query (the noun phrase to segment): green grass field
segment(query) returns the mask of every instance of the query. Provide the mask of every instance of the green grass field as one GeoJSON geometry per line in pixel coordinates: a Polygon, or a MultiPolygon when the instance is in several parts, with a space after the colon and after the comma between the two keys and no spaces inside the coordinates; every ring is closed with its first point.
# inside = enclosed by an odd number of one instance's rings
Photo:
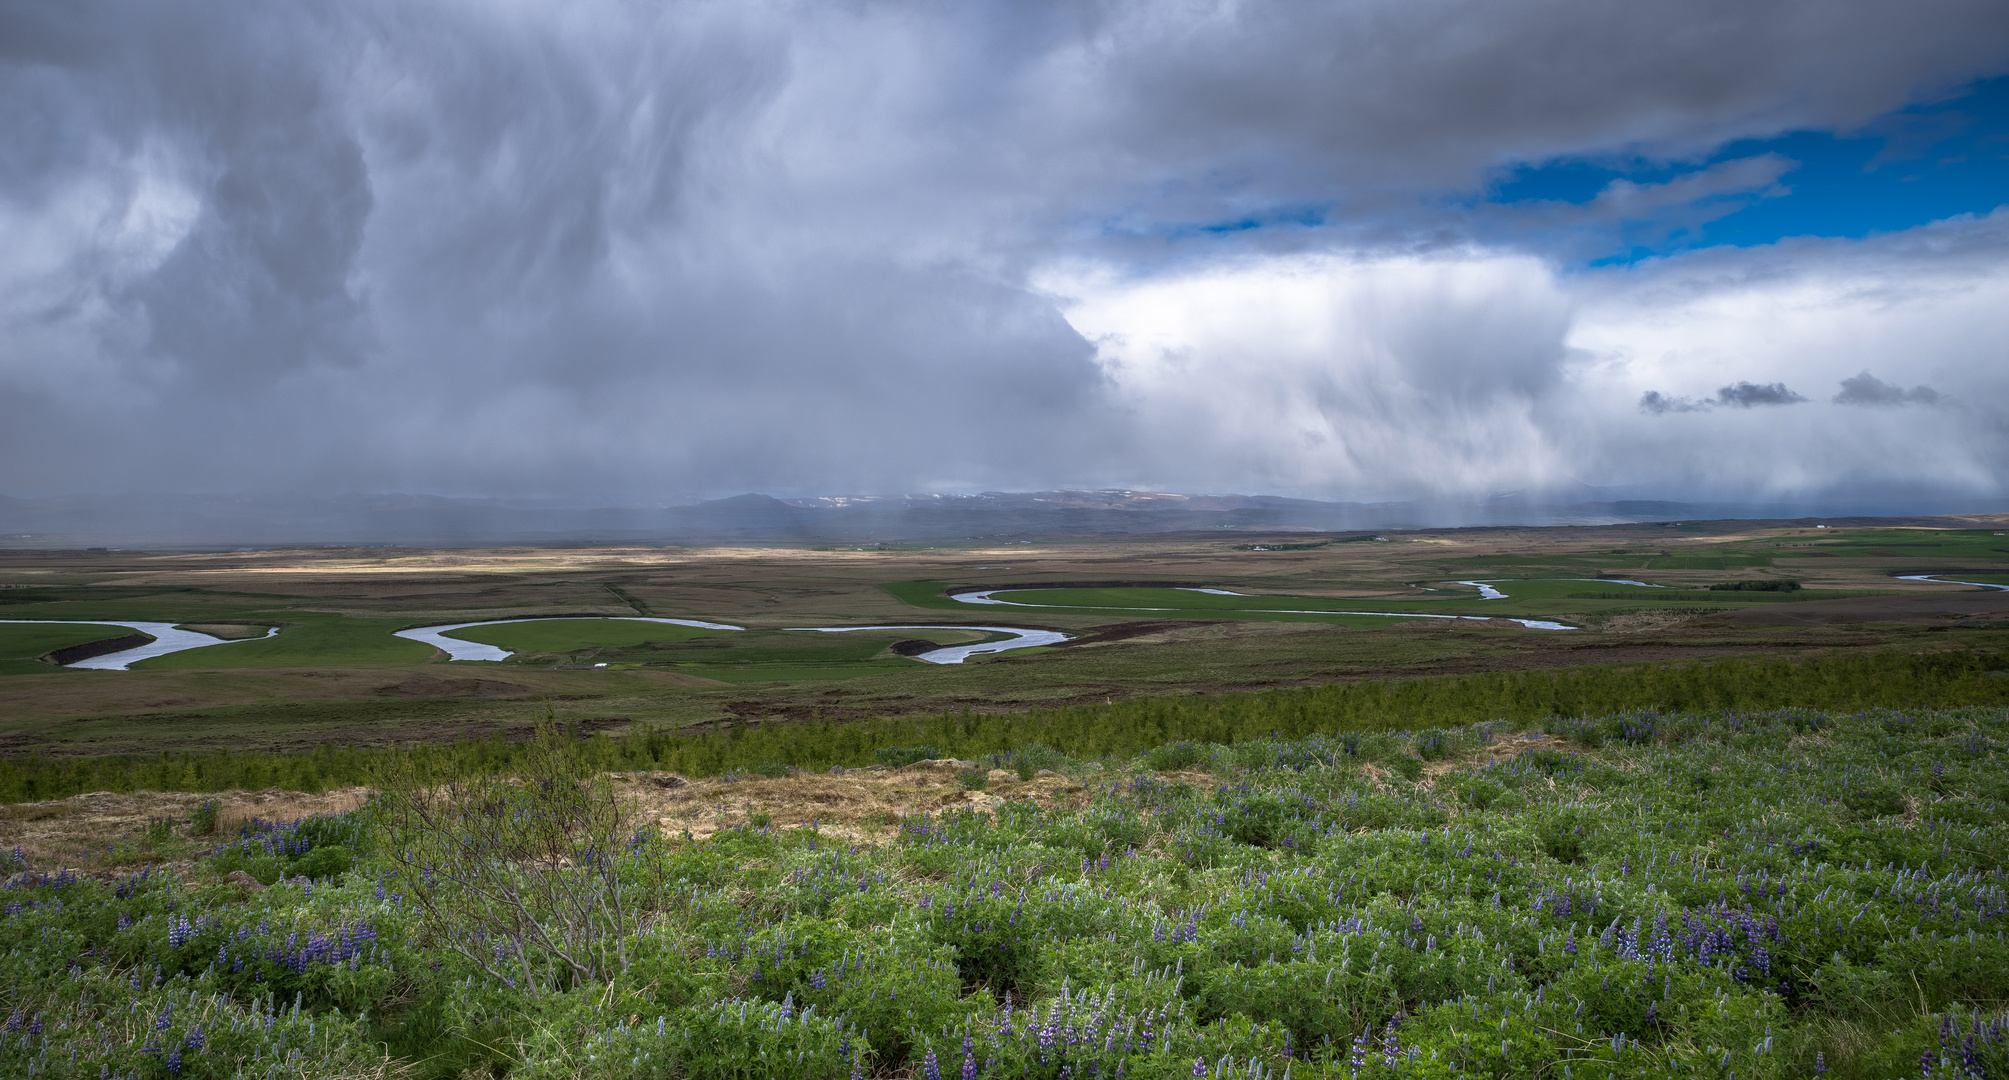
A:
{"type": "Polygon", "coordinates": [[[566,653],[585,648],[615,648],[653,644],[669,644],[730,634],[735,632],[617,619],[541,619],[535,621],[469,628],[448,632],[445,636],[502,647],[520,654],[566,653]]]}
{"type": "Polygon", "coordinates": [[[1070,541],[859,552],[566,551],[146,554],[36,554],[0,564],[0,614],[46,619],[148,618],[172,623],[282,624],[281,634],[158,658],[131,672],[59,677],[27,657],[0,658],[0,741],[56,753],[120,752],[201,732],[191,745],[297,746],[312,731],[368,743],[401,736],[384,699],[453,698],[441,739],[481,723],[521,726],[526,702],[548,694],[561,718],[602,723],[616,717],[669,726],[740,718],[908,716],[970,703],[1005,710],[1104,700],[1422,675],[1836,649],[1994,647],[2009,631],[2009,619],[1976,615],[1940,623],[1883,621],[1881,601],[1847,609],[1848,622],[1786,625],[1688,617],[1833,598],[1963,591],[1891,581],[1890,574],[1934,572],[2009,581],[2008,539],[1983,530],[1731,528],[1723,524],[1414,532],[1380,543],[1310,535],[1207,535],[1159,541],[1070,541]],[[913,622],[1038,626],[1077,634],[1084,644],[940,667],[884,654],[886,639],[780,634],[782,627],[913,622]],[[400,626],[529,616],[554,620],[468,633],[518,654],[504,666],[459,665],[389,632],[400,626]],[[1037,588],[1013,598],[1048,601],[1040,607],[968,605],[943,589],[1012,583],[1175,581],[1251,594],[1037,588]],[[607,620],[629,612],[692,616],[755,627],[744,635],[607,620]],[[1416,619],[1418,614],[1555,620],[1577,631],[1528,630],[1505,622],[1416,619]],[[1715,583],[1798,581],[1799,592],[1709,592],[1715,583]],[[565,682],[595,663],[632,671],[634,682],[565,682]],[[273,717],[315,718],[297,731],[255,721],[268,706],[273,717]],[[1494,582],[1509,598],[1487,601],[1460,579],[1494,582]],[[1610,578],[1636,578],[1673,588],[1629,587],[1610,578]]]}
{"type": "Polygon", "coordinates": [[[1724,555],[1720,556],[1674,556],[1649,558],[1643,565],[1644,570],[1719,570],[1741,568],[1764,567],[1772,565],[1772,559],[1767,556],[1751,556],[1724,555]]]}
{"type": "Polygon", "coordinates": [[[409,624],[411,620],[357,618],[314,612],[294,611],[274,614],[270,620],[281,624],[281,632],[274,637],[206,647],[149,659],[134,665],[134,669],[163,670],[292,667],[425,663],[436,651],[428,645],[392,636],[392,632],[409,624]]]}
{"type": "Polygon", "coordinates": [[[517,651],[506,663],[526,665],[567,664],[605,664],[612,668],[663,669],[728,683],[759,683],[846,680],[869,675],[914,670],[921,662],[889,653],[887,647],[902,640],[924,640],[942,644],[965,644],[1004,638],[1002,634],[946,629],[861,630],[833,633],[798,630],[719,631],[610,619],[558,619],[457,630],[450,635],[517,651]]]}
{"type": "Polygon", "coordinates": [[[17,624],[0,624],[0,674],[27,674],[59,671],[55,666],[39,662],[34,658],[55,650],[135,633],[131,628],[106,624],[37,626],[17,624]]]}
{"type": "Polygon", "coordinates": [[[872,631],[829,633],[802,631],[749,631],[722,635],[641,652],[624,653],[622,658],[670,665],[681,672],[724,681],[794,681],[849,678],[881,672],[907,670],[927,666],[910,658],[888,655],[887,647],[900,640],[927,640],[947,643],[991,639],[1001,635],[985,634],[975,638],[953,631],[904,630],[872,631]]]}
{"type": "Polygon", "coordinates": [[[1882,529],[1858,531],[1836,531],[1822,537],[1816,544],[1816,550],[1845,557],[1866,557],[1893,555],[1910,558],[2000,560],[2009,557],[2009,538],[1992,529],[1964,530],[1882,529]]]}

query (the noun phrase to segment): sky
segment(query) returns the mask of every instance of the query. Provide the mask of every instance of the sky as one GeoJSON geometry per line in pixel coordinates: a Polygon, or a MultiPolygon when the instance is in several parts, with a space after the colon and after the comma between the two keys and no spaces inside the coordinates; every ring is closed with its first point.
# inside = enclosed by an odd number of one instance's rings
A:
{"type": "Polygon", "coordinates": [[[1352,501],[1481,499],[1502,494],[1937,508],[2009,503],[2009,7],[1996,0],[1704,0],[1672,5],[1559,0],[1070,0],[1066,2],[362,0],[260,4],[190,0],[0,0],[0,491],[13,496],[182,492],[560,496],[639,504],[755,492],[790,495],[1108,488],[1287,495],[1352,501]]]}

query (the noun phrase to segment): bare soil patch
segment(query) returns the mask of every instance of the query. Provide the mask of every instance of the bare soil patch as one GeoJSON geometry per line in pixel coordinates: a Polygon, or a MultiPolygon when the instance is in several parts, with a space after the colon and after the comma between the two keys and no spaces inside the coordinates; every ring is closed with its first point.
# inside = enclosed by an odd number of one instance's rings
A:
{"type": "Polygon", "coordinates": [[[210,635],[227,640],[243,640],[265,638],[270,628],[265,625],[226,623],[182,623],[176,628],[210,635]]]}
{"type": "Polygon", "coordinates": [[[1850,598],[1773,604],[1696,619],[1696,626],[1816,625],[1875,622],[1934,623],[1966,617],[2009,614],[2009,592],[1994,590],[1983,592],[1937,593],[1850,598]]]}
{"type": "Polygon", "coordinates": [[[1467,764],[1482,765],[1491,764],[1496,765],[1505,764],[1527,752],[1541,750],[1565,750],[1569,747],[1566,740],[1544,733],[1535,732],[1502,736],[1496,739],[1483,750],[1478,760],[1467,764]]]}
{"type": "Polygon", "coordinates": [[[422,675],[378,687],[375,692],[383,696],[414,698],[486,698],[522,696],[532,693],[530,689],[521,685],[504,681],[470,678],[450,678],[422,675]]]}
{"type": "Polygon", "coordinates": [[[820,774],[800,773],[783,778],[689,779],[662,772],[614,773],[619,795],[641,819],[673,834],[686,831],[699,838],[742,825],[764,813],[776,828],[814,825],[821,831],[866,844],[891,839],[893,820],[901,816],[962,810],[991,813],[1010,801],[1030,801],[1044,807],[1080,807],[1089,800],[1087,785],[1050,771],[1023,782],[1005,770],[989,770],[984,791],[963,790],[957,775],[973,767],[970,763],[941,758],[896,769],[879,766],[820,774]]]}
{"type": "Polygon", "coordinates": [[[1610,617],[1594,628],[1600,632],[1614,634],[1632,634],[1653,632],[1667,629],[1689,621],[1695,617],[1694,613],[1676,610],[1651,610],[1610,617]]]}

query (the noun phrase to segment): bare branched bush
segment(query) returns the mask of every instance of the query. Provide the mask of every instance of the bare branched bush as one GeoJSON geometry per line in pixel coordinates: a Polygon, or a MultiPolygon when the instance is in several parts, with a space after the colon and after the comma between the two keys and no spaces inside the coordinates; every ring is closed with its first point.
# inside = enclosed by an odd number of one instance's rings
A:
{"type": "Polygon", "coordinates": [[[629,828],[605,775],[596,775],[574,741],[548,723],[538,730],[524,766],[516,775],[446,775],[434,759],[419,753],[398,756],[380,777],[377,810],[392,837],[387,845],[397,889],[421,912],[421,934],[434,945],[451,950],[509,986],[537,992],[608,979],[627,969],[628,939],[639,930],[636,908],[624,894],[618,870],[629,828]]]}

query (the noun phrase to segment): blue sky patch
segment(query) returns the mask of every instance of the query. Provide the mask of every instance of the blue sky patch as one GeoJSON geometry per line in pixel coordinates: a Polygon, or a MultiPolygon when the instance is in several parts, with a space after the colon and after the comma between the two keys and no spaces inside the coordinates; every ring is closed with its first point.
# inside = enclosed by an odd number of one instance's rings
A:
{"type": "Polygon", "coordinates": [[[1811,131],[1730,142],[1701,161],[1566,159],[1513,169],[1491,185],[1483,201],[1467,206],[1481,222],[1519,234],[1549,235],[1593,264],[1621,262],[1704,246],[1766,244],[1789,236],[1855,237],[1916,226],[1964,213],[1984,214],[2009,201],[2009,77],[1981,81],[1959,99],[1899,110],[1851,132],[1811,131]]]}

